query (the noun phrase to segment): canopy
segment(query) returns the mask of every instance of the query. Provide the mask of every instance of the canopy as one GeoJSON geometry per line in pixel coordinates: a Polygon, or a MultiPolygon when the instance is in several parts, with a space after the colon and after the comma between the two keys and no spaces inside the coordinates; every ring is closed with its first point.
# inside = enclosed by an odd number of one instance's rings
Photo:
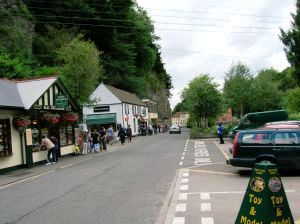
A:
{"type": "Polygon", "coordinates": [[[87,115],[86,120],[86,124],[107,124],[116,123],[116,114],[94,114],[92,115],[87,115]]]}

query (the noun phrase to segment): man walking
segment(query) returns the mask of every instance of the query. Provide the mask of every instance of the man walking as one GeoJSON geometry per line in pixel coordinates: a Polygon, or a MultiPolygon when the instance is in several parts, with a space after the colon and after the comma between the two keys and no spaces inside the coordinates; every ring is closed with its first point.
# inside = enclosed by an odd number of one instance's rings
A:
{"type": "Polygon", "coordinates": [[[129,124],[126,131],[126,134],[128,139],[128,143],[130,143],[132,139],[132,130],[129,124]]]}

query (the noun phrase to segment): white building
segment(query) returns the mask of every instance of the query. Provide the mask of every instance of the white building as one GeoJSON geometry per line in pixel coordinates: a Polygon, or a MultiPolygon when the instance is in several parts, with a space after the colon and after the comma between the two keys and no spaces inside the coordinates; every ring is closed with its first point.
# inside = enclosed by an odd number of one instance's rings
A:
{"type": "Polygon", "coordinates": [[[179,126],[185,126],[183,127],[187,126],[187,122],[189,118],[189,113],[187,112],[176,112],[172,117],[172,124],[175,124],[179,126]]]}
{"type": "Polygon", "coordinates": [[[121,126],[127,128],[130,124],[132,131],[132,135],[138,135],[140,128],[141,124],[147,125],[148,119],[148,108],[146,104],[136,95],[113,87],[105,84],[101,83],[90,96],[90,99],[98,101],[97,104],[90,107],[83,107],[83,118],[86,123],[90,132],[94,129],[99,130],[100,127],[104,127],[107,129],[111,124],[116,132],[121,126]]]}

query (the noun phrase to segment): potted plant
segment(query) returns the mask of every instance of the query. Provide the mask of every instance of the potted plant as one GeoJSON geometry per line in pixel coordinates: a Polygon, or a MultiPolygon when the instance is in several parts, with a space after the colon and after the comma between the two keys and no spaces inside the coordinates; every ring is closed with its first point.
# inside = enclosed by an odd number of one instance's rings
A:
{"type": "Polygon", "coordinates": [[[51,124],[56,124],[60,122],[60,115],[58,114],[45,113],[44,115],[43,113],[42,120],[43,120],[51,124]]]}
{"type": "Polygon", "coordinates": [[[13,118],[13,123],[14,127],[20,130],[25,129],[30,126],[31,122],[30,118],[29,117],[24,115],[21,115],[13,118]]]}
{"type": "Polygon", "coordinates": [[[62,118],[62,119],[64,122],[68,122],[72,123],[78,121],[79,117],[77,113],[71,112],[67,112],[69,113],[64,114],[62,118]]]}

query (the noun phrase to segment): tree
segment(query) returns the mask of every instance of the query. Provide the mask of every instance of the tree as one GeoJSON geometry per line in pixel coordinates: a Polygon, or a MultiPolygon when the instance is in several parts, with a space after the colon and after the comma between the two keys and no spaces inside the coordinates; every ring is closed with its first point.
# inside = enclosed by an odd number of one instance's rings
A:
{"type": "Polygon", "coordinates": [[[61,78],[73,97],[74,97],[81,106],[83,103],[88,101],[88,98],[91,93],[103,78],[103,72],[100,57],[99,58],[100,53],[95,46],[91,41],[84,41],[80,35],[72,40],[69,44],[61,48],[58,52],[58,59],[61,64],[61,78]]]}
{"type": "Polygon", "coordinates": [[[279,89],[279,82],[274,80],[277,76],[278,72],[273,69],[266,69],[259,71],[258,75],[253,79],[252,86],[252,93],[250,102],[251,104],[251,111],[265,111],[269,110],[280,109],[281,107],[282,92],[279,89]]]}
{"type": "Polygon", "coordinates": [[[233,112],[241,117],[242,117],[246,109],[248,109],[251,107],[250,102],[252,92],[251,85],[253,78],[252,74],[250,73],[250,69],[245,65],[241,63],[236,64],[238,65],[232,65],[228,72],[225,75],[225,79],[223,91],[224,99],[227,105],[232,108],[233,112]]]}
{"type": "Polygon", "coordinates": [[[291,65],[295,68],[295,72],[298,82],[299,85],[300,83],[300,32],[299,28],[300,24],[300,0],[296,0],[296,12],[295,14],[291,13],[293,20],[290,30],[289,29],[286,33],[283,29],[279,29],[282,31],[281,32],[280,38],[284,45],[285,45],[284,50],[286,54],[287,58],[287,59],[291,65]]]}
{"type": "Polygon", "coordinates": [[[181,96],[184,101],[184,105],[190,114],[197,119],[199,124],[202,118],[206,118],[215,117],[219,112],[221,105],[221,94],[218,90],[218,84],[214,82],[212,78],[207,74],[203,74],[205,75],[200,75],[191,81],[188,85],[188,87],[184,89],[181,96]]]}
{"type": "Polygon", "coordinates": [[[296,113],[300,112],[300,87],[297,87],[297,88],[289,90],[286,94],[284,98],[284,104],[287,109],[291,112],[296,112],[296,113]]]}

